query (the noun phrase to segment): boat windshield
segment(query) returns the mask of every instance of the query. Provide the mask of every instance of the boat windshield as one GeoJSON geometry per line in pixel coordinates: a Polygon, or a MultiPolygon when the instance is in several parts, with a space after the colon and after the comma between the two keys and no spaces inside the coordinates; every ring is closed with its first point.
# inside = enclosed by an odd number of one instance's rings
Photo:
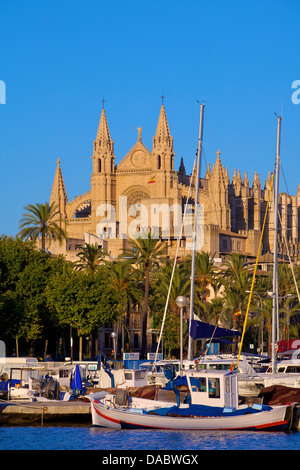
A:
{"type": "Polygon", "coordinates": [[[193,392],[206,392],[206,378],[204,377],[192,377],[190,378],[191,388],[193,392]]]}
{"type": "Polygon", "coordinates": [[[220,382],[219,378],[210,378],[208,379],[209,393],[209,397],[212,398],[220,398],[220,382]]]}

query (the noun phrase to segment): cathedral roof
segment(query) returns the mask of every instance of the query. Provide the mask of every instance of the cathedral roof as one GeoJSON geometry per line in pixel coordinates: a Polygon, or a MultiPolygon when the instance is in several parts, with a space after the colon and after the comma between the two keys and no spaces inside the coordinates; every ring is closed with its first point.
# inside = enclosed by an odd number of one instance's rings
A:
{"type": "Polygon", "coordinates": [[[124,157],[120,162],[117,167],[117,171],[126,171],[130,170],[131,171],[150,170],[152,167],[151,158],[151,154],[147,147],[146,147],[142,141],[142,137],[141,136],[142,132],[142,128],[138,126],[138,139],[136,143],[124,157]]]}

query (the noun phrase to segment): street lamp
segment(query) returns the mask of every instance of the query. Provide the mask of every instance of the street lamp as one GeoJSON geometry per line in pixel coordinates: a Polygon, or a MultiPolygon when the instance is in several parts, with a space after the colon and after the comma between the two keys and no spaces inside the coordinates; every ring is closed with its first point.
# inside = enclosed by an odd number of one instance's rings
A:
{"type": "Polygon", "coordinates": [[[182,296],[178,296],[176,299],[176,304],[180,309],[180,375],[182,375],[183,365],[183,309],[186,305],[187,304],[187,300],[186,297],[182,296]]]}
{"type": "Polygon", "coordinates": [[[116,367],[116,343],[117,333],[113,331],[111,334],[111,338],[113,339],[113,343],[114,355],[115,369],[116,367]]]}

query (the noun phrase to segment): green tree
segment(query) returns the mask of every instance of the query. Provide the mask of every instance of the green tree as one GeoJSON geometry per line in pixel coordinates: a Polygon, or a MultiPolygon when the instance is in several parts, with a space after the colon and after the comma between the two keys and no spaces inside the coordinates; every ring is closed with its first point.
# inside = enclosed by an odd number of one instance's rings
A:
{"type": "Polygon", "coordinates": [[[36,251],[32,242],[24,242],[19,239],[15,239],[7,237],[1,237],[0,242],[0,323],[1,337],[6,340],[10,350],[11,338],[15,339],[15,343],[16,354],[19,355],[19,339],[22,338],[32,349],[50,330],[53,336],[54,326],[47,305],[45,294],[45,290],[50,277],[55,272],[59,271],[66,263],[61,257],[57,258],[52,258],[48,253],[36,251]]]}
{"type": "Polygon", "coordinates": [[[63,222],[60,216],[60,213],[55,204],[53,202],[51,205],[47,202],[44,204],[37,203],[34,205],[30,204],[25,207],[26,212],[24,213],[20,223],[18,236],[24,240],[32,239],[34,241],[41,239],[41,249],[45,252],[46,244],[46,239],[48,239],[50,244],[52,238],[61,242],[68,237],[65,230],[62,226],[63,222]]]}
{"type": "Polygon", "coordinates": [[[17,291],[17,286],[23,271],[28,265],[34,252],[33,244],[30,242],[24,242],[20,240],[16,240],[12,237],[2,236],[0,239],[0,333],[1,339],[7,343],[7,351],[14,347],[10,339],[13,338],[15,342],[15,350],[17,355],[19,355],[19,339],[22,337],[26,339],[32,338],[29,332],[31,326],[35,325],[35,321],[26,317],[24,305],[24,300],[17,291]]]}
{"type": "MultiPolygon", "coordinates": [[[[209,311],[207,308],[207,302],[212,290],[214,293],[218,288],[220,284],[218,281],[217,271],[214,265],[213,257],[207,252],[196,252],[195,263],[195,271],[194,286],[195,284],[194,293],[195,291],[194,300],[194,307],[202,321],[211,321],[208,315],[209,311]]],[[[184,264],[184,270],[186,278],[189,279],[189,289],[190,287],[191,259],[191,256],[188,256],[184,264]]]]}
{"type": "Polygon", "coordinates": [[[35,343],[41,351],[42,345],[37,342],[45,342],[44,355],[48,352],[46,347],[49,339],[54,340],[57,336],[58,325],[55,318],[50,311],[47,303],[46,288],[52,276],[63,271],[67,263],[62,257],[53,258],[47,253],[43,252],[33,251],[32,255],[28,264],[20,274],[19,280],[16,285],[16,293],[23,303],[24,313],[24,319],[26,319],[26,340],[31,342],[33,347],[35,343]]]}
{"type": "MultiPolygon", "coordinates": [[[[299,319],[300,307],[295,285],[291,269],[289,265],[285,263],[280,263],[278,267],[279,285],[279,303],[280,325],[279,339],[284,339],[297,338],[299,335],[299,319]]],[[[273,275],[270,271],[267,276],[257,277],[251,308],[257,315],[257,322],[264,326],[268,336],[269,350],[270,348],[272,333],[272,299],[268,294],[273,291],[273,275]]],[[[296,282],[299,282],[298,272],[297,267],[294,267],[296,282]]],[[[261,341],[262,334],[260,334],[259,339],[261,341]]]]}
{"type": "Polygon", "coordinates": [[[82,270],[87,270],[90,272],[94,272],[98,269],[101,262],[106,255],[106,251],[100,248],[95,244],[91,244],[85,243],[85,246],[76,254],[79,260],[75,262],[75,268],[82,270]]]}
{"type": "Polygon", "coordinates": [[[20,276],[20,274],[27,265],[34,251],[34,247],[33,243],[29,241],[25,242],[19,239],[15,239],[12,237],[8,237],[4,235],[0,239],[0,293],[6,292],[8,290],[14,290],[17,282],[20,276]]]}
{"type": "Polygon", "coordinates": [[[112,288],[116,291],[117,295],[121,295],[124,298],[123,313],[120,317],[121,327],[121,331],[126,331],[128,336],[127,341],[125,339],[126,333],[123,337],[124,345],[125,348],[126,343],[130,343],[129,332],[130,318],[130,314],[132,306],[141,303],[142,297],[142,292],[139,273],[137,269],[133,267],[129,261],[125,260],[118,260],[114,261],[107,261],[105,270],[107,277],[111,284],[112,288]]]}
{"type": "Polygon", "coordinates": [[[14,291],[8,290],[0,295],[0,305],[1,339],[5,341],[9,347],[6,349],[14,348],[16,356],[19,357],[19,340],[23,337],[27,340],[27,319],[25,315],[23,302],[14,291]],[[13,338],[15,344],[13,347],[10,338],[13,338]]]}
{"type": "MultiPolygon", "coordinates": [[[[168,355],[171,356],[175,351],[178,352],[180,341],[180,310],[177,306],[176,301],[177,297],[182,295],[188,297],[189,295],[189,279],[186,278],[183,263],[175,267],[172,284],[170,289],[170,293],[163,334],[163,342],[164,346],[168,351],[168,355]]],[[[155,322],[154,327],[161,327],[171,280],[171,277],[173,269],[173,263],[168,262],[166,265],[162,266],[159,272],[159,276],[155,281],[150,301],[152,309],[155,313],[155,322]]],[[[183,341],[185,344],[186,340],[186,322],[184,322],[183,341]]]]}
{"type": "Polygon", "coordinates": [[[47,288],[48,303],[57,315],[59,323],[63,325],[68,325],[76,329],[80,341],[79,354],[80,361],[82,359],[82,337],[89,334],[97,327],[102,326],[108,322],[116,322],[122,310],[123,297],[115,292],[109,282],[101,276],[79,271],[74,271],[65,270],[62,274],[58,274],[52,277],[47,288]]]}
{"type": "Polygon", "coordinates": [[[222,284],[224,289],[223,294],[223,311],[225,315],[223,318],[227,323],[227,327],[231,328],[232,326],[238,330],[242,330],[242,324],[248,302],[250,285],[251,281],[250,271],[247,265],[246,260],[244,257],[238,254],[231,254],[226,259],[225,263],[226,269],[221,279],[222,284]]]}

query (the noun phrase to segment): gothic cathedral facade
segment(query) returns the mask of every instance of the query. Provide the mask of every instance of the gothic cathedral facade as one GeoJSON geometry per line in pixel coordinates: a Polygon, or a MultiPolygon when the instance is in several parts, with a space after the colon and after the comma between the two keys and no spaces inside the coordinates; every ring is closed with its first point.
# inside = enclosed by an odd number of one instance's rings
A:
{"type": "MultiPolygon", "coordinates": [[[[174,168],[174,148],[164,105],[162,103],[151,151],[142,142],[142,129],[138,128],[138,137],[136,143],[117,165],[114,150],[114,143],[111,137],[105,111],[103,107],[96,137],[93,143],[91,190],[70,201],[68,199],[59,159],[58,161],[50,198],[50,202],[57,205],[62,220],[66,220],[68,238],[62,246],[54,242],[47,248],[54,254],[62,253],[70,260],[76,260],[76,251],[87,243],[94,243],[104,248],[108,252],[111,259],[118,257],[127,246],[128,239],[146,233],[151,229],[160,237],[166,239],[166,250],[169,257],[173,257],[179,243],[178,254],[180,258],[190,253],[196,182],[194,173],[187,175],[182,157],[179,169],[174,168]],[[191,208],[184,215],[186,207],[191,208]],[[183,237],[178,240],[181,231],[183,237]],[[183,222],[184,231],[180,230],[183,222]]],[[[212,170],[208,164],[205,177],[200,179],[199,202],[202,208],[201,217],[201,243],[198,248],[211,254],[217,261],[229,253],[239,253],[251,260],[256,258],[271,181],[270,172],[263,187],[257,172],[251,186],[246,172],[243,179],[239,170],[235,171],[231,181],[227,169],[222,164],[219,150],[212,170]]],[[[293,261],[297,263],[300,253],[299,246],[300,184],[297,195],[293,196],[283,193],[279,196],[280,227],[278,242],[278,253],[281,258],[287,258],[289,252],[293,261]]],[[[267,262],[273,251],[273,199],[271,194],[270,204],[261,253],[261,262],[267,262]]]]}

